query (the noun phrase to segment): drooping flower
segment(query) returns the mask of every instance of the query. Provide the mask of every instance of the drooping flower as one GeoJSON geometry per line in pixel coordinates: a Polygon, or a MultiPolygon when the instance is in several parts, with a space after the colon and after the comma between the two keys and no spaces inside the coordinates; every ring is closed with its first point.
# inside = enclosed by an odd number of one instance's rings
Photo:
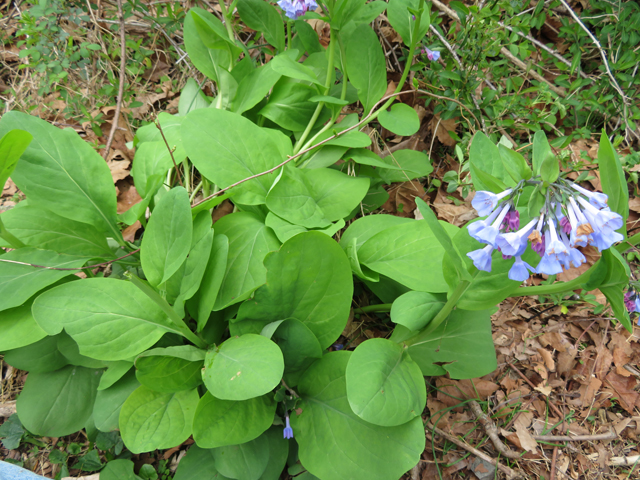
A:
{"type": "Polygon", "coordinates": [[[584,212],[588,219],[593,219],[598,227],[602,229],[607,228],[615,231],[622,227],[623,223],[622,217],[617,213],[606,210],[600,210],[593,206],[593,205],[582,198],[578,198],[578,200],[584,208],[584,212]]]}
{"type": "Polygon", "coordinates": [[[571,202],[567,207],[568,216],[571,228],[569,235],[570,241],[570,246],[574,248],[578,246],[586,247],[589,242],[589,236],[585,234],[578,234],[578,221],[571,202]]]}
{"type": "Polygon", "coordinates": [[[514,263],[509,271],[508,276],[509,279],[517,281],[522,282],[528,279],[531,273],[536,273],[536,269],[535,269],[530,265],[526,262],[524,262],[520,256],[517,256],[514,263]]]}
{"type": "Polygon", "coordinates": [[[536,268],[537,273],[545,274],[550,275],[554,275],[558,274],[562,272],[562,266],[558,259],[554,255],[550,255],[544,254],[536,268]]]}
{"type": "Polygon", "coordinates": [[[628,290],[624,295],[624,303],[627,309],[630,313],[635,311],[635,292],[632,290],[628,290]]]}
{"type": "Polygon", "coordinates": [[[467,253],[467,256],[472,259],[475,267],[479,270],[489,272],[491,271],[492,253],[494,249],[492,245],[488,245],[484,247],[484,248],[467,253]]]}
{"type": "Polygon", "coordinates": [[[310,10],[315,10],[317,7],[317,3],[313,0],[281,0],[276,3],[283,9],[283,10],[288,18],[295,20],[301,16],[305,13],[310,10]]]}
{"type": "Polygon", "coordinates": [[[561,238],[567,249],[567,253],[562,259],[558,259],[563,262],[565,269],[569,269],[572,266],[577,268],[581,265],[586,262],[586,258],[581,251],[577,249],[570,246],[570,241],[564,231],[561,231],[560,234],[561,238]]]}
{"type": "Polygon", "coordinates": [[[477,191],[472,201],[472,206],[477,211],[479,216],[485,216],[490,214],[496,207],[499,201],[511,193],[513,189],[509,189],[497,194],[486,191],[477,191]]]}
{"type": "Polygon", "coordinates": [[[496,245],[504,255],[512,256],[517,255],[519,251],[526,249],[528,238],[537,222],[537,218],[531,221],[520,230],[516,232],[504,233],[499,235],[496,239],[496,245]]]}
{"type": "Polygon", "coordinates": [[[495,247],[495,242],[497,237],[499,233],[499,230],[506,215],[511,207],[510,205],[505,205],[498,215],[493,223],[478,231],[477,231],[475,235],[472,235],[474,238],[482,243],[486,243],[495,247]]]}
{"type": "Polygon", "coordinates": [[[435,61],[439,60],[440,56],[440,51],[433,51],[427,48],[428,47],[423,47],[421,51],[421,53],[427,55],[427,58],[431,61],[435,61]]]}
{"type": "Polygon", "coordinates": [[[286,425],[283,431],[283,438],[286,439],[290,439],[294,437],[293,431],[290,425],[290,421],[288,413],[285,415],[285,419],[286,425]]]}
{"type": "Polygon", "coordinates": [[[607,208],[608,195],[598,192],[593,192],[585,189],[574,183],[571,183],[570,186],[588,198],[590,203],[594,206],[598,208],[607,208]]]}
{"type": "Polygon", "coordinates": [[[549,238],[545,248],[545,255],[555,255],[557,259],[558,256],[568,254],[567,248],[564,244],[558,237],[553,220],[549,219],[547,222],[547,226],[549,227],[549,238]]]}

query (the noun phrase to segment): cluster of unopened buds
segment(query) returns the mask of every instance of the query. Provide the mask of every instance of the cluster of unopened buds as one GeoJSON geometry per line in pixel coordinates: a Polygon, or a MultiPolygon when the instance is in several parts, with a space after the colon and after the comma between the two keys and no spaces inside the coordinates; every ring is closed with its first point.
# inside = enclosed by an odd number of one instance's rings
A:
{"type": "Polygon", "coordinates": [[[479,270],[491,271],[493,249],[500,251],[505,259],[516,258],[508,274],[509,279],[522,282],[529,278],[530,272],[551,275],[559,274],[565,269],[577,267],[586,262],[586,258],[578,248],[591,245],[603,252],[624,237],[615,231],[623,226],[623,218],[607,206],[607,195],[587,190],[570,181],[560,178],[557,182],[548,185],[545,196],[546,200],[539,216],[520,228],[520,217],[515,205],[525,185],[542,183],[534,180],[521,181],[515,187],[497,194],[479,190],[471,203],[481,217],[489,215],[486,219],[468,225],[469,235],[487,246],[467,254],[479,270]],[[535,269],[521,258],[529,243],[534,251],[542,257],[535,269]]]}
{"type": "MultiPolygon", "coordinates": [[[[627,309],[630,313],[636,312],[640,312],[640,296],[637,291],[634,287],[630,286],[628,290],[624,296],[624,302],[627,309]]],[[[640,325],[640,318],[638,322],[640,325]]]]}

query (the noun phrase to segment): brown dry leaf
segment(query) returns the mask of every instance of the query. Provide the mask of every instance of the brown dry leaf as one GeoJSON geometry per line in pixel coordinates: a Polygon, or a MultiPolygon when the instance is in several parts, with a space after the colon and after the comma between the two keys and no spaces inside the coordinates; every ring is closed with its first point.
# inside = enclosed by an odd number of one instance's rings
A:
{"type": "Polygon", "coordinates": [[[145,93],[141,95],[136,97],[136,101],[143,103],[143,106],[131,108],[131,112],[134,119],[140,120],[144,118],[151,110],[154,104],[159,101],[165,99],[169,96],[167,91],[163,87],[163,91],[158,93],[154,92],[145,93]]]}
{"type": "Polygon", "coordinates": [[[452,204],[438,203],[434,203],[433,205],[436,210],[438,216],[442,219],[456,226],[460,227],[464,225],[469,221],[477,217],[477,215],[472,207],[466,204],[459,205],[457,206],[452,204]]]}
{"type": "Polygon", "coordinates": [[[572,370],[576,363],[575,357],[576,357],[578,351],[577,348],[570,347],[564,352],[560,352],[558,355],[558,360],[557,369],[559,374],[564,376],[564,375],[572,370]]]}
{"type": "Polygon", "coordinates": [[[623,367],[629,362],[631,358],[623,349],[619,347],[615,347],[613,354],[613,361],[616,368],[616,373],[624,377],[628,377],[633,374],[623,367]]]}
{"type": "Polygon", "coordinates": [[[548,332],[538,337],[539,342],[545,347],[550,346],[554,349],[560,352],[564,352],[568,349],[572,347],[572,344],[563,333],[557,332],[548,332]]]}
{"type": "Polygon", "coordinates": [[[134,205],[138,203],[142,200],[136,189],[132,184],[125,180],[121,180],[117,182],[117,188],[118,192],[117,199],[117,213],[123,213],[125,212],[134,205]]]}
{"type": "Polygon", "coordinates": [[[233,212],[234,205],[228,200],[224,200],[212,213],[212,220],[214,224],[220,219],[224,216],[229,214],[233,212]]]}
{"type": "Polygon", "coordinates": [[[446,146],[453,146],[456,144],[456,140],[449,134],[449,131],[455,132],[457,128],[457,121],[453,118],[445,120],[441,120],[439,115],[434,115],[434,116],[429,123],[429,128],[432,133],[436,135],[441,143],[446,146]]]}
{"type": "Polygon", "coordinates": [[[151,55],[150,59],[152,63],[152,67],[148,69],[143,73],[142,77],[152,82],[157,82],[164,76],[169,74],[170,68],[169,61],[165,53],[161,51],[156,51],[151,55]]]}
{"type": "Polygon", "coordinates": [[[3,187],[0,197],[11,197],[16,194],[18,190],[17,187],[13,181],[9,178],[3,187]]]}
{"type": "Polygon", "coordinates": [[[416,208],[415,198],[418,197],[425,199],[426,193],[421,183],[417,179],[409,182],[397,183],[392,184],[388,189],[389,199],[382,205],[382,209],[397,216],[409,218],[413,217],[413,213],[416,208]]]}
{"type": "Polygon", "coordinates": [[[615,398],[617,397],[621,407],[625,409],[629,414],[633,415],[635,406],[640,399],[640,394],[634,390],[638,382],[635,377],[624,377],[612,371],[606,376],[605,383],[609,385],[613,390],[615,398]]]}
{"type": "Polygon", "coordinates": [[[135,240],[135,236],[137,231],[141,228],[142,228],[140,221],[136,221],[135,223],[128,227],[122,232],[123,238],[125,241],[132,242],[135,240]]]}
{"type": "Polygon", "coordinates": [[[515,428],[516,432],[521,448],[522,448],[530,452],[536,452],[538,446],[537,442],[533,437],[528,431],[527,429],[520,426],[516,423],[515,428]]]}
{"type": "Polygon", "coordinates": [[[543,359],[546,367],[550,372],[555,372],[556,369],[554,360],[553,359],[551,352],[543,348],[536,349],[543,359]]]}
{"type": "Polygon", "coordinates": [[[638,213],[640,213],[640,198],[638,197],[634,197],[629,200],[629,208],[634,211],[638,213]]]}
{"type": "Polygon", "coordinates": [[[109,156],[112,158],[107,161],[114,183],[127,177],[130,173],[129,169],[131,162],[130,160],[120,160],[113,157],[117,156],[123,159],[124,155],[121,151],[117,150],[112,153],[114,154],[109,156]]]}
{"type": "Polygon", "coordinates": [[[483,399],[488,397],[498,390],[498,385],[490,381],[481,379],[463,380],[454,380],[441,377],[436,378],[436,385],[440,390],[437,394],[438,400],[450,407],[456,405],[461,401],[456,399],[472,399],[479,398],[483,399]]]}
{"type": "Polygon", "coordinates": [[[582,386],[580,389],[581,394],[580,399],[582,402],[582,406],[586,407],[590,406],[599,390],[602,385],[601,381],[595,377],[592,377],[587,385],[582,386]]]}

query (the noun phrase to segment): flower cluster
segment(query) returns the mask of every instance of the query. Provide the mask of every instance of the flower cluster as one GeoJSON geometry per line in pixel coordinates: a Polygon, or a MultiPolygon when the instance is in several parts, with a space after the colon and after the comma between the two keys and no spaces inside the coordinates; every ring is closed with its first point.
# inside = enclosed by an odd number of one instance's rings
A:
{"type": "Polygon", "coordinates": [[[624,296],[624,302],[627,309],[630,313],[636,312],[640,312],[640,296],[636,290],[631,286],[624,296]]]}
{"type": "Polygon", "coordinates": [[[285,418],[286,426],[283,431],[283,438],[286,439],[290,439],[294,437],[293,431],[290,425],[289,413],[288,415],[288,412],[285,416],[285,418]]]}
{"type": "Polygon", "coordinates": [[[488,246],[467,254],[479,270],[491,271],[491,257],[494,249],[500,251],[505,259],[516,257],[508,275],[511,280],[525,281],[531,273],[557,274],[566,269],[579,266],[587,260],[578,248],[593,245],[601,251],[622,240],[623,236],[615,231],[623,226],[622,217],[608,208],[606,195],[598,192],[592,192],[564,179],[559,179],[558,183],[549,185],[544,206],[539,216],[520,229],[519,214],[515,207],[516,199],[526,184],[540,182],[522,181],[515,187],[498,194],[478,190],[471,204],[480,215],[488,218],[469,224],[468,230],[471,237],[488,246]],[[542,257],[535,269],[521,259],[530,241],[533,250],[542,257]]]}
{"type": "Polygon", "coordinates": [[[288,18],[294,20],[303,15],[310,10],[314,10],[318,7],[317,3],[313,0],[281,0],[276,3],[283,9],[283,10],[288,18]]]}
{"type": "Polygon", "coordinates": [[[440,52],[438,51],[433,51],[427,48],[428,47],[424,47],[420,50],[422,54],[427,56],[427,58],[431,61],[435,61],[439,60],[440,56],[440,52]]]}

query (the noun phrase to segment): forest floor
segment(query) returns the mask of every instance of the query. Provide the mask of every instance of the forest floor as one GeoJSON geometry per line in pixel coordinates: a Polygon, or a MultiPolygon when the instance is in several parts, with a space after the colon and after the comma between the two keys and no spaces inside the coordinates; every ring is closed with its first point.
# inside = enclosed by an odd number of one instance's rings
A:
{"type": "MultiPolygon", "coordinates": [[[[640,326],[631,334],[614,321],[599,290],[572,296],[522,297],[505,300],[491,319],[499,367],[491,374],[475,380],[453,380],[446,377],[427,378],[428,400],[424,416],[428,444],[417,467],[405,475],[405,479],[486,479],[490,478],[563,479],[640,479],[640,326]],[[472,399],[485,405],[491,419],[475,415],[472,399]]],[[[77,11],[53,1],[61,10],[47,21],[87,48],[76,57],[61,49],[57,37],[35,39],[37,20],[29,20],[27,3],[0,0],[0,27],[4,34],[0,57],[0,99],[3,113],[15,109],[28,112],[63,128],[73,128],[102,155],[114,120],[120,49],[114,1],[78,4],[77,11]],[[49,46],[40,57],[69,59],[68,75],[60,78],[25,50],[49,46]]],[[[141,200],[129,174],[135,153],[131,146],[136,127],[153,120],[159,112],[177,113],[180,90],[191,77],[211,96],[214,87],[184,59],[179,20],[191,2],[145,2],[127,18],[127,72],[122,114],[106,157],[118,195],[119,214],[141,200]]],[[[478,123],[466,120],[464,109],[455,117],[443,119],[436,111],[440,101],[416,94],[402,100],[420,112],[421,128],[414,136],[391,138],[385,147],[427,151],[435,168],[429,178],[389,186],[390,199],[381,207],[386,213],[415,218],[417,196],[429,201],[441,219],[460,227],[475,217],[465,185],[464,161],[456,153],[456,144],[464,151],[478,123]]],[[[516,78],[517,94],[527,86],[518,111],[503,109],[499,115],[483,118],[489,132],[498,132],[518,145],[526,145],[535,125],[544,124],[539,114],[564,103],[566,109],[576,108],[558,92],[550,101],[547,94],[563,87],[554,82],[562,70],[534,44],[528,65],[509,60],[508,55],[492,60],[503,73],[490,72],[491,83],[507,90],[516,78]]],[[[640,208],[634,132],[605,113],[599,121],[566,127],[559,121],[549,127],[549,139],[560,139],[558,151],[565,161],[563,170],[577,176],[579,169],[592,170],[591,186],[600,189],[596,161],[601,127],[620,132],[617,147],[629,179],[630,211],[627,228],[631,235],[639,229],[640,208]]],[[[63,438],[34,437],[16,427],[13,431],[21,440],[17,448],[0,447],[0,458],[14,461],[47,478],[60,477],[64,464],[71,476],[95,479],[106,451],[117,447],[117,440],[94,447],[83,433],[63,438]],[[101,453],[87,460],[89,450],[101,453]]],[[[138,471],[146,472],[144,478],[169,479],[192,440],[174,449],[132,456],[138,471]],[[141,467],[152,464],[156,476],[141,467]]],[[[547,18],[531,35],[571,63],[568,40],[558,33],[570,18],[563,10],[549,8],[547,18]]],[[[0,356],[0,425],[15,411],[15,401],[27,374],[3,363],[0,356]]],[[[462,2],[433,3],[432,14],[449,41],[446,45],[432,33],[433,41],[442,45],[442,58],[454,53],[456,36],[464,29],[452,7],[462,2]]],[[[389,86],[393,89],[402,69],[402,46],[383,15],[375,23],[387,55],[389,86]]],[[[376,327],[385,314],[353,315],[342,336],[352,348],[366,339],[387,335],[376,327]]],[[[474,71],[471,55],[460,47],[458,63],[440,59],[441,71],[474,71]]],[[[10,180],[0,192],[0,213],[12,207],[24,197],[10,180]]],[[[594,263],[599,255],[596,249],[584,251],[588,263],[558,276],[557,280],[572,280],[594,263]]],[[[598,62],[598,50],[589,43],[582,62],[598,62]]],[[[321,22],[311,22],[325,45],[329,33],[321,22]]],[[[607,77],[597,65],[586,75],[595,82],[607,77]]],[[[216,219],[232,211],[228,200],[216,209],[216,219]]],[[[456,88],[433,88],[438,95],[456,96],[456,88]]],[[[482,81],[465,93],[469,100],[483,90],[482,81]]],[[[589,3],[581,0],[570,3],[576,11],[583,12],[589,3]]],[[[125,238],[134,239],[140,223],[126,229],[125,238]]],[[[428,85],[429,78],[416,71],[417,82],[428,85]]],[[[637,85],[626,94],[637,100],[637,85]]],[[[546,279],[536,275],[530,283],[541,284],[546,279]]],[[[250,37],[251,31],[244,26],[239,34],[250,37]]]]}

